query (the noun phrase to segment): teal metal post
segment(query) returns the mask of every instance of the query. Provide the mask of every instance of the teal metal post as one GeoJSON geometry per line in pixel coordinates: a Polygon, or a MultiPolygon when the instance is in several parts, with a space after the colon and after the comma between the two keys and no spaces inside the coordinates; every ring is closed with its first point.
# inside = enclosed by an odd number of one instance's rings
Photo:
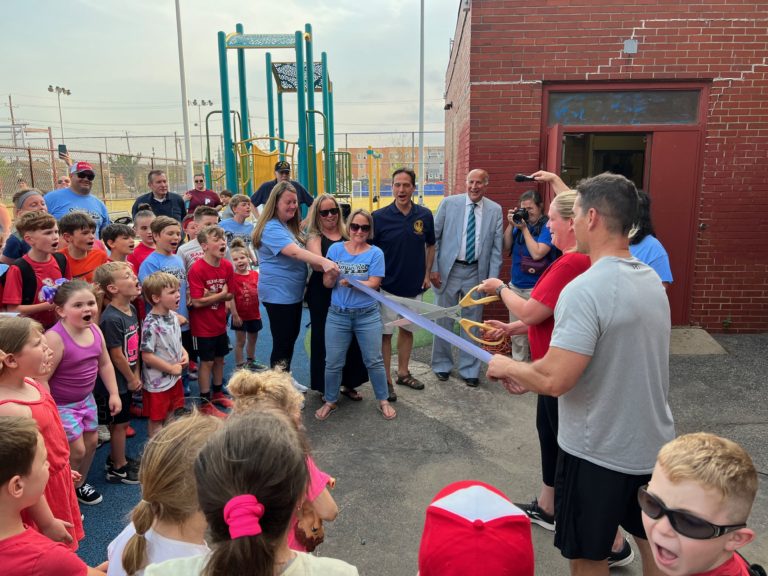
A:
{"type": "MultiPolygon", "coordinates": [[[[306,86],[307,110],[315,110],[314,99],[314,73],[313,50],[312,25],[307,23],[305,27],[306,76],[306,86]]],[[[313,169],[308,171],[310,178],[308,190],[315,197],[319,192],[317,189],[317,173],[315,161],[315,155],[317,151],[315,121],[314,114],[310,114],[307,120],[307,142],[308,152],[312,151],[312,157],[308,157],[308,161],[312,163],[313,169]]]]}
{"type": "Polygon", "coordinates": [[[306,187],[308,186],[308,161],[305,94],[306,90],[305,83],[306,75],[304,72],[304,58],[303,35],[301,31],[295,31],[295,40],[297,79],[297,100],[298,114],[297,116],[299,131],[298,145],[299,149],[299,182],[306,187]]]}
{"type": "MultiPolygon", "coordinates": [[[[328,125],[329,138],[330,152],[335,156],[335,145],[334,122],[333,90],[333,84],[329,80],[329,109],[327,126],[328,125]]],[[[334,192],[336,191],[337,183],[337,169],[335,161],[332,167],[332,180],[334,188],[334,192]]]]}
{"type": "Polygon", "coordinates": [[[330,145],[329,124],[328,120],[329,112],[328,92],[329,84],[328,80],[327,57],[327,53],[322,51],[321,58],[323,107],[324,125],[324,148],[326,161],[325,166],[326,191],[331,193],[335,192],[335,182],[333,177],[335,162],[335,157],[331,150],[330,145]]]}
{"type": "MultiPolygon", "coordinates": [[[[268,125],[270,139],[275,137],[274,113],[273,92],[271,53],[267,52],[265,56],[266,68],[267,96],[267,103],[268,125]]],[[[273,140],[270,140],[270,151],[275,151],[275,144],[273,140]]]]}
{"type": "Polygon", "coordinates": [[[282,91],[278,91],[277,100],[278,126],[278,137],[280,140],[279,144],[280,158],[281,160],[285,160],[284,159],[285,146],[283,141],[284,137],[284,130],[283,107],[283,95],[282,91]]]}
{"type": "Polygon", "coordinates": [[[226,46],[226,34],[220,31],[217,36],[219,56],[220,80],[220,84],[222,104],[222,117],[226,182],[227,189],[234,192],[238,191],[238,181],[236,171],[236,164],[233,147],[230,119],[231,114],[229,92],[228,72],[226,46]]]}
{"type": "MultiPolygon", "coordinates": [[[[247,97],[245,61],[245,51],[241,48],[237,50],[239,91],[240,103],[241,139],[246,140],[250,138],[249,127],[249,117],[247,97]]],[[[252,176],[248,178],[245,193],[250,197],[253,192],[252,176]]],[[[242,169],[250,169],[251,164],[250,161],[244,161],[240,163],[242,169]]],[[[238,23],[236,26],[236,31],[239,35],[244,33],[244,29],[242,24],[238,23]]],[[[252,145],[248,143],[247,148],[249,151],[252,145]]]]}

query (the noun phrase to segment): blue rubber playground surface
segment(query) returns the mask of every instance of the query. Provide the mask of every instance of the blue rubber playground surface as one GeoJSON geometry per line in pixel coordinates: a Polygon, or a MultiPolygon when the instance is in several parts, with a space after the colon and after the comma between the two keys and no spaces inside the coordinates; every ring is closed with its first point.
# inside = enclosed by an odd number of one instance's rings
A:
{"type": "MultiPolygon", "coordinates": [[[[97,450],[87,481],[103,495],[103,500],[100,504],[91,506],[81,505],[81,511],[84,515],[85,539],[81,541],[78,554],[89,566],[95,566],[107,559],[107,546],[122,530],[130,521],[129,516],[132,509],[141,498],[139,485],[112,484],[105,481],[104,472],[105,461],[109,453],[109,444],[105,444],[97,450]]],[[[301,331],[296,343],[292,366],[292,372],[295,379],[305,385],[309,386],[309,358],[304,346],[309,314],[305,308],[303,315],[301,331]]],[[[259,334],[256,351],[256,361],[268,366],[272,343],[266,311],[262,308],[262,319],[264,327],[259,334]]],[[[140,453],[147,440],[147,419],[134,419],[131,424],[137,433],[135,437],[128,440],[127,450],[130,457],[140,453]]],[[[225,360],[225,384],[234,370],[234,354],[230,353],[225,360]]],[[[192,396],[198,394],[197,381],[190,381],[192,396]]],[[[231,342],[235,340],[234,334],[230,331],[231,342]]]]}

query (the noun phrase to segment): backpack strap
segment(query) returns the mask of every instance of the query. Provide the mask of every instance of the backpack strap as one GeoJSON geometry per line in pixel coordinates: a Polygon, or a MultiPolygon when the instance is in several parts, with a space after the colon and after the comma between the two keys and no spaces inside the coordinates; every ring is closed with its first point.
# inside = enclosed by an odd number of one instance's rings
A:
{"type": "MultiPolygon", "coordinates": [[[[34,270],[27,260],[22,257],[16,260],[12,265],[18,268],[21,276],[22,300],[21,305],[27,305],[34,304],[37,290],[37,278],[34,270]]],[[[64,254],[56,252],[53,257],[59,268],[62,277],[66,277],[67,269],[67,260],[64,254]]],[[[7,275],[7,271],[1,279],[4,286],[7,275]]]]}

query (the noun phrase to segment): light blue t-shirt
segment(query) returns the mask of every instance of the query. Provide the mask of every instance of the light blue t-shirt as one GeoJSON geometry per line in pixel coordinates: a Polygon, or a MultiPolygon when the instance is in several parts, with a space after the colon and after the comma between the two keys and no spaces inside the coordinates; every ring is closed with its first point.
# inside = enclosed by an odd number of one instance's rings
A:
{"type": "Polygon", "coordinates": [[[254,228],[254,224],[250,222],[246,221],[244,223],[240,224],[233,218],[219,222],[219,226],[226,232],[227,248],[227,256],[229,259],[229,249],[233,240],[237,238],[241,239],[245,244],[250,254],[254,254],[252,244],[252,235],[254,228]]]}
{"type": "MultiPolygon", "coordinates": [[[[138,277],[141,282],[151,274],[158,271],[166,272],[178,278],[180,282],[180,291],[181,299],[177,312],[189,321],[189,316],[187,308],[187,302],[188,286],[186,273],[184,263],[181,257],[177,255],[166,256],[153,251],[144,261],[140,267],[138,277]]],[[[181,327],[182,332],[189,330],[189,324],[188,322],[181,327]]]]}
{"type": "Polygon", "coordinates": [[[307,264],[297,259],[283,255],[281,251],[290,244],[295,244],[303,248],[288,228],[277,219],[273,217],[265,226],[262,234],[261,245],[258,250],[259,268],[259,292],[261,301],[274,304],[294,304],[302,300],[308,271],[307,264]]]}
{"type": "MultiPolygon", "coordinates": [[[[372,245],[369,250],[359,254],[352,255],[346,250],[344,241],[332,244],[327,253],[327,258],[338,263],[340,270],[339,280],[346,278],[354,278],[358,280],[368,280],[370,276],[383,278],[385,274],[385,262],[384,255],[381,249],[372,245]]],[[[362,309],[377,304],[375,300],[361,291],[351,287],[341,286],[337,283],[332,292],[331,301],[332,305],[347,309],[362,309]]]]}
{"type": "Polygon", "coordinates": [[[104,227],[111,223],[106,205],[100,200],[91,194],[83,195],[77,193],[68,188],[49,191],[45,196],[45,200],[48,212],[58,220],[69,212],[76,211],[82,211],[87,213],[96,222],[96,238],[100,237],[100,230],[104,227]]]}
{"type": "Polygon", "coordinates": [[[630,244],[629,248],[630,252],[634,257],[650,266],[659,276],[662,282],[673,283],[673,277],[671,271],[668,254],[658,239],[649,234],[637,244],[630,244]]]}

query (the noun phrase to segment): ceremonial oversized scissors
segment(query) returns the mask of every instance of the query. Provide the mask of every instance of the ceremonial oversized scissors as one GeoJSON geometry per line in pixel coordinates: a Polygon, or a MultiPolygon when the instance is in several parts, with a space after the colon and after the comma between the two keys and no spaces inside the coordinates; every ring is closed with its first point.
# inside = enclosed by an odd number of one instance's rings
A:
{"type": "MultiPolygon", "coordinates": [[[[495,329],[490,325],[461,317],[461,312],[463,308],[495,302],[501,300],[497,295],[491,295],[475,299],[474,294],[479,292],[480,285],[473,287],[456,305],[445,308],[432,304],[416,300],[389,295],[387,297],[418,313],[423,318],[433,320],[444,318],[450,318],[458,322],[460,326],[469,337],[482,345],[496,346],[502,343],[503,339],[491,342],[485,340],[473,333],[472,329],[486,331],[495,329]]],[[[386,326],[406,326],[413,323],[404,317],[392,322],[386,324],[386,326]]]]}

